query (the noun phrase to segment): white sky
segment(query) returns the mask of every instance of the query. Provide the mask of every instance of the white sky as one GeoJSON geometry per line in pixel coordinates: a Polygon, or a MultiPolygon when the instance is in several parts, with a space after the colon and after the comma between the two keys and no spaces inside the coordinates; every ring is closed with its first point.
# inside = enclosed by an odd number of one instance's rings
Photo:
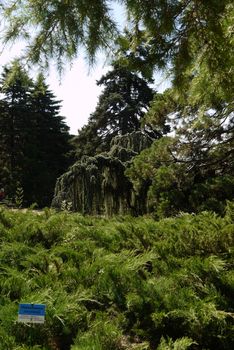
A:
{"type": "MultiPolygon", "coordinates": [[[[104,64],[106,57],[100,55],[94,68],[89,69],[88,65],[85,60],[81,57],[74,61],[72,67],[68,64],[61,78],[60,77],[54,66],[49,71],[47,77],[47,83],[57,99],[62,101],[60,114],[64,116],[66,123],[70,128],[70,133],[76,135],[78,130],[85,124],[86,124],[89,116],[94,111],[98,101],[98,96],[100,95],[102,88],[96,85],[96,81],[100,79],[102,75],[106,73],[110,67],[104,64]]],[[[0,74],[1,72],[1,67],[9,63],[14,58],[20,55],[22,48],[22,43],[20,43],[11,48],[6,48],[0,55],[0,74]]],[[[114,10],[117,20],[121,26],[124,26],[126,16],[123,8],[116,4],[114,10]]],[[[156,89],[160,91],[164,90],[168,85],[164,78],[161,76],[157,75],[157,82],[156,89]]],[[[33,79],[33,74],[31,76],[33,79]]]]}
{"type": "MultiPolygon", "coordinates": [[[[92,68],[89,67],[86,61],[82,56],[73,62],[72,65],[67,64],[61,77],[60,76],[55,66],[51,66],[46,76],[46,81],[49,86],[49,88],[54,94],[57,100],[61,100],[61,106],[60,115],[64,116],[66,123],[70,128],[70,133],[75,135],[80,128],[86,123],[90,114],[94,111],[98,101],[98,97],[102,91],[102,87],[96,85],[96,81],[100,79],[102,75],[106,73],[110,67],[106,65],[104,67],[105,57],[100,55],[99,56],[96,65],[92,68]]],[[[22,42],[11,47],[7,47],[0,54],[0,74],[1,74],[3,66],[10,63],[15,58],[19,57],[23,47],[22,42]]],[[[36,69],[34,72],[29,73],[32,78],[35,78],[38,72],[36,69]]]]}
{"type": "MultiPolygon", "coordinates": [[[[70,133],[76,135],[78,131],[83,125],[87,123],[89,115],[94,112],[98,101],[98,98],[102,90],[102,87],[96,85],[96,81],[100,79],[102,75],[106,73],[111,68],[106,65],[104,66],[105,57],[100,56],[96,64],[93,68],[89,69],[88,65],[85,60],[81,57],[74,61],[72,67],[68,64],[61,78],[55,67],[51,67],[46,78],[48,84],[50,89],[54,94],[57,99],[62,101],[61,106],[60,115],[64,116],[66,124],[70,127],[70,133]]],[[[18,56],[21,50],[21,45],[16,45],[14,48],[6,50],[0,55],[0,74],[1,72],[1,68],[6,64],[10,63],[12,59],[18,56]]],[[[156,75],[156,82],[155,86],[156,90],[161,91],[168,87],[168,83],[163,76],[156,75]]],[[[34,78],[32,73],[31,77],[34,78]]]]}
{"type": "Polygon", "coordinates": [[[73,64],[71,68],[67,65],[66,70],[61,78],[61,80],[55,67],[50,70],[47,80],[51,90],[56,96],[58,100],[63,100],[60,114],[66,117],[66,122],[70,129],[70,133],[77,134],[77,132],[87,121],[90,113],[94,112],[98,101],[98,97],[102,91],[101,87],[96,85],[96,81],[100,79],[102,75],[108,71],[108,67],[103,67],[103,63],[99,62],[94,68],[90,69],[83,58],[78,58],[73,64]]]}
{"type": "MultiPolygon", "coordinates": [[[[100,79],[102,75],[108,71],[108,66],[104,64],[106,57],[100,55],[94,68],[90,69],[85,60],[82,56],[72,63],[72,68],[68,63],[61,78],[60,77],[55,67],[50,69],[46,78],[51,91],[52,91],[58,100],[62,100],[60,114],[64,116],[67,124],[70,128],[70,133],[77,134],[77,132],[87,121],[90,114],[94,111],[98,101],[98,96],[100,95],[102,88],[96,85],[96,81],[100,79]]],[[[1,67],[11,62],[11,60],[19,56],[23,48],[23,44],[19,43],[0,52],[0,75],[1,73],[1,67]]],[[[113,6],[113,14],[116,18],[116,20],[120,27],[125,25],[126,15],[124,8],[116,3],[113,6]]],[[[32,73],[31,77],[34,78],[32,73]]]]}

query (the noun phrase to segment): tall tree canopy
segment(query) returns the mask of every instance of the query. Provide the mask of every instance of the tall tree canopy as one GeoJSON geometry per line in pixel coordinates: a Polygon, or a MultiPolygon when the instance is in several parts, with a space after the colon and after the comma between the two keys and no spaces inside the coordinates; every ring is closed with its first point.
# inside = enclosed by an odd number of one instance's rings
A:
{"type": "Polygon", "coordinates": [[[59,114],[61,101],[58,101],[50,90],[43,75],[39,74],[35,82],[30,96],[31,100],[32,118],[29,132],[31,136],[28,145],[28,152],[26,153],[28,164],[25,162],[24,180],[28,190],[28,197],[32,199],[40,205],[49,205],[52,197],[56,180],[69,166],[71,161],[69,153],[71,149],[70,141],[69,128],[64,122],[64,118],[59,114]]]}
{"type": "Polygon", "coordinates": [[[22,182],[22,170],[24,162],[24,152],[27,135],[30,135],[28,129],[31,118],[31,108],[30,95],[33,83],[27,74],[25,70],[24,71],[16,60],[10,67],[4,67],[1,79],[1,92],[3,96],[1,101],[0,118],[0,135],[1,169],[1,182],[11,194],[15,192],[17,184],[22,182]]]}
{"type": "Polygon", "coordinates": [[[67,169],[69,162],[68,153],[71,148],[69,144],[70,137],[63,117],[59,116],[60,103],[55,98],[48,88],[42,75],[39,75],[35,83],[32,81],[25,70],[20,65],[16,60],[13,64],[5,68],[1,80],[1,92],[3,95],[0,106],[0,170],[1,186],[4,186],[9,197],[14,198],[17,186],[23,187],[25,203],[29,204],[35,202],[40,206],[49,205],[52,198],[55,182],[58,176],[67,169]]]}
{"type": "Polygon", "coordinates": [[[152,74],[154,67],[166,69],[172,81],[177,102],[186,109],[188,105],[194,110],[203,112],[211,108],[221,108],[226,104],[230,104],[233,100],[234,72],[234,5],[232,0],[154,0],[150,1],[140,0],[112,0],[78,1],[74,0],[64,1],[55,0],[51,1],[25,0],[16,2],[12,0],[3,5],[6,22],[4,41],[8,41],[23,36],[29,41],[28,50],[28,55],[33,62],[47,61],[51,57],[57,59],[58,63],[67,58],[71,59],[75,57],[81,47],[85,48],[89,58],[93,59],[97,49],[116,44],[115,38],[119,49],[120,62],[130,65],[131,70],[134,68],[148,75],[152,74]],[[130,30],[124,35],[120,36],[116,28],[112,11],[116,2],[125,7],[129,16],[128,26],[130,30]]]}
{"type": "MultiPolygon", "coordinates": [[[[8,27],[5,34],[5,41],[10,40],[23,35],[29,42],[28,56],[35,62],[56,58],[59,64],[63,59],[75,57],[81,47],[85,48],[89,58],[93,59],[98,48],[110,48],[110,44],[118,46],[118,62],[133,71],[139,71],[146,77],[150,77],[156,67],[167,72],[172,82],[172,89],[164,94],[156,96],[147,118],[150,123],[163,125],[168,121],[176,123],[175,137],[159,140],[143,155],[137,158],[129,175],[137,187],[141,179],[151,182],[151,195],[154,201],[165,212],[173,212],[172,203],[179,203],[173,206],[183,208],[183,203],[192,210],[197,200],[199,208],[204,208],[203,201],[196,193],[213,193],[217,190],[218,194],[212,202],[214,207],[218,206],[220,192],[224,193],[224,188],[229,188],[229,194],[233,194],[233,120],[234,106],[233,101],[234,89],[234,4],[232,0],[133,0],[106,1],[102,0],[88,1],[45,1],[26,0],[17,2],[11,1],[5,8],[5,15],[8,20],[8,27]],[[121,3],[129,13],[128,30],[119,36],[111,11],[115,3],[121,3]],[[32,28],[36,29],[34,37],[28,36],[32,28]],[[142,158],[147,154],[148,164],[142,158]]],[[[93,133],[94,119],[83,132],[84,138],[93,133]]],[[[229,196],[223,195],[221,203],[229,196]]]]}
{"type": "Polygon", "coordinates": [[[4,39],[6,41],[24,37],[28,40],[28,55],[33,62],[47,60],[51,57],[57,59],[59,64],[65,58],[71,59],[75,57],[81,47],[85,49],[90,59],[94,58],[96,51],[100,48],[109,48],[119,34],[113,16],[113,8],[116,3],[122,4],[126,9],[129,15],[129,24],[132,34],[129,49],[134,50],[144,42],[147,49],[145,60],[149,59],[150,64],[162,67],[169,66],[174,80],[178,86],[187,85],[196,103],[200,100],[204,102],[212,101],[217,94],[221,97],[230,98],[233,84],[233,59],[234,5],[232,0],[169,0],[153,0],[149,1],[141,0],[134,1],[130,0],[97,0],[83,1],[71,0],[65,1],[55,0],[51,1],[25,0],[18,1],[10,0],[3,5],[3,13],[7,20],[4,39]],[[203,92],[209,87],[209,94],[203,92]],[[215,86],[219,85],[218,92],[215,86]]]}
{"type": "Polygon", "coordinates": [[[155,97],[147,117],[153,123],[170,120],[171,128],[174,123],[174,133],[169,137],[165,137],[157,141],[148,149],[134,159],[132,166],[127,172],[136,189],[140,190],[146,183],[150,184],[148,191],[148,197],[152,207],[157,210],[158,215],[172,215],[180,210],[187,211],[213,210],[222,213],[225,207],[225,201],[234,197],[234,116],[232,103],[224,104],[218,108],[200,111],[187,105],[179,104],[175,94],[175,90],[172,88],[155,97]]]}
{"type": "MultiPolygon", "coordinates": [[[[118,135],[124,135],[141,129],[143,117],[149,108],[150,101],[153,99],[154,91],[149,86],[146,80],[124,68],[114,64],[112,69],[96,83],[105,87],[99,98],[99,101],[95,111],[90,117],[88,123],[80,131],[74,141],[76,145],[78,158],[85,154],[92,155],[104,151],[109,151],[111,140],[118,135]]],[[[152,129],[148,131],[155,136],[160,134],[152,129]]]]}

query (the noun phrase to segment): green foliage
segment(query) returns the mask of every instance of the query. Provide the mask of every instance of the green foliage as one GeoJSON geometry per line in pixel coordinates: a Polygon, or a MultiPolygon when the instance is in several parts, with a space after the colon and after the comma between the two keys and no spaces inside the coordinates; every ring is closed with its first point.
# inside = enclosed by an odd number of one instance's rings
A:
{"type": "Polygon", "coordinates": [[[162,94],[156,94],[145,119],[150,124],[162,126],[170,125],[172,132],[170,141],[159,140],[148,150],[134,160],[132,168],[127,173],[136,189],[147,188],[149,205],[158,217],[174,215],[180,211],[198,212],[204,210],[213,210],[223,215],[226,200],[232,200],[234,195],[233,160],[233,82],[234,76],[233,65],[234,49],[232,37],[233,29],[233,3],[229,0],[220,2],[216,1],[156,1],[150,4],[144,1],[132,2],[129,9],[130,15],[135,20],[131,31],[126,31],[119,41],[119,62],[133,70],[140,72],[145,76],[152,74],[154,65],[163,70],[172,78],[172,87],[162,94]]]}
{"type": "MultiPolygon", "coordinates": [[[[210,115],[207,119],[209,126],[205,126],[203,119],[202,125],[198,127],[199,118],[190,116],[192,120],[188,121],[189,115],[181,121],[182,126],[177,128],[174,136],[166,137],[155,141],[150,147],[134,158],[131,167],[125,172],[138,192],[143,188],[147,188],[148,194],[149,205],[156,213],[160,217],[168,216],[178,214],[179,211],[198,212],[205,210],[212,210],[223,215],[227,200],[232,200],[234,193],[233,162],[233,139],[232,135],[233,131],[233,119],[232,114],[228,115],[224,112],[220,112],[220,120],[218,121],[210,115]],[[225,123],[225,127],[221,126],[225,123]]],[[[160,115],[156,109],[156,120],[160,115]]]]}
{"type": "MultiPolygon", "coordinates": [[[[152,73],[154,66],[165,69],[169,69],[175,86],[181,95],[187,95],[188,103],[194,105],[201,104],[208,107],[217,101],[231,101],[233,94],[233,11],[233,1],[229,0],[218,1],[214,0],[198,2],[197,0],[165,1],[160,0],[144,1],[120,0],[128,15],[128,29],[126,35],[121,35],[118,41],[122,52],[120,62],[129,65],[131,71],[135,69],[144,73],[148,78],[152,73]]],[[[109,48],[119,36],[111,11],[117,1],[92,0],[88,7],[85,3],[72,0],[62,3],[58,0],[46,2],[31,0],[16,2],[12,0],[3,5],[4,15],[7,19],[4,34],[4,42],[12,41],[18,38],[25,38],[28,42],[28,50],[27,55],[33,63],[43,61],[47,63],[49,58],[57,58],[58,65],[61,70],[63,59],[74,59],[82,46],[85,50],[91,62],[99,48],[109,48]],[[30,34],[35,31],[34,37],[30,34]]]]}
{"type": "Polygon", "coordinates": [[[226,210],[226,216],[222,218],[210,212],[203,212],[198,215],[181,213],[178,217],[165,219],[157,222],[148,217],[124,217],[108,218],[84,217],[78,214],[62,212],[56,213],[49,209],[39,212],[1,209],[0,218],[0,350],[28,349],[101,350],[124,350],[187,349],[228,350],[234,346],[233,339],[234,320],[233,309],[234,278],[233,267],[234,226],[233,221],[233,203],[230,202],[226,210]],[[30,326],[16,322],[19,302],[46,303],[46,324],[30,326]]]}
{"type": "Polygon", "coordinates": [[[113,33],[116,32],[116,26],[114,22],[111,18],[111,12],[105,1],[101,1],[91,0],[88,4],[84,2],[71,1],[59,2],[61,1],[46,2],[34,1],[16,3],[11,1],[3,6],[5,15],[11,24],[5,31],[5,42],[17,38],[19,29],[23,38],[30,41],[29,39],[35,27],[38,29],[33,36],[33,40],[28,46],[27,55],[33,63],[41,61],[48,62],[48,58],[54,57],[57,61],[59,69],[62,69],[62,61],[64,56],[69,60],[74,59],[77,55],[79,47],[84,47],[91,62],[99,48],[107,48],[110,41],[113,37],[113,33]]]}
{"type": "Polygon", "coordinates": [[[183,338],[179,339],[178,338],[175,342],[171,339],[170,338],[166,340],[163,337],[162,340],[161,339],[160,344],[157,348],[157,350],[185,350],[192,346],[190,345],[197,344],[190,339],[186,337],[183,338]]]}
{"type": "MultiPolygon", "coordinates": [[[[148,85],[146,80],[133,73],[117,64],[113,64],[111,70],[97,81],[97,85],[104,87],[99,99],[96,109],[90,116],[87,124],[78,132],[78,136],[74,138],[73,142],[76,147],[76,155],[79,160],[83,155],[93,156],[102,152],[110,150],[111,141],[117,136],[121,136],[144,129],[143,123],[143,117],[149,107],[150,102],[153,98],[154,91],[148,85]]],[[[156,138],[162,135],[158,132],[149,127],[144,127],[152,137],[156,138]]]]}
{"type": "Polygon", "coordinates": [[[61,204],[61,210],[64,211],[71,211],[72,207],[72,202],[68,202],[65,200],[63,200],[61,204]]]}
{"type": "Polygon", "coordinates": [[[24,193],[23,188],[19,185],[21,184],[19,184],[16,189],[15,198],[15,204],[17,208],[22,208],[23,203],[24,199],[24,193]]]}
{"type": "Polygon", "coordinates": [[[0,168],[1,184],[5,189],[7,195],[14,202],[15,195],[20,202],[16,205],[29,204],[37,202],[40,207],[50,204],[56,179],[69,166],[69,158],[68,153],[70,150],[68,129],[63,120],[64,118],[58,115],[59,109],[59,101],[56,101],[54,95],[50,92],[43,76],[40,74],[35,82],[32,81],[25,70],[20,65],[18,61],[14,61],[11,65],[5,67],[2,75],[1,84],[2,99],[0,102],[0,134],[1,138],[0,145],[0,168]],[[20,193],[18,183],[20,183],[24,191],[24,196],[20,193]]]}
{"type": "Polygon", "coordinates": [[[109,216],[117,214],[123,215],[129,213],[134,215],[138,215],[146,212],[146,196],[143,190],[138,196],[133,190],[132,185],[125,176],[124,171],[129,165],[132,158],[142,150],[150,146],[153,140],[146,132],[138,131],[114,137],[111,142],[111,148],[109,152],[104,152],[93,157],[84,156],[78,161],[65,173],[57,180],[52,206],[58,209],[68,209],[67,204],[71,205],[72,210],[77,211],[83,214],[96,215],[107,215],[109,216]]]}
{"type": "MultiPolygon", "coordinates": [[[[148,191],[149,206],[154,209],[159,217],[175,214],[180,210],[197,212],[210,209],[223,214],[226,200],[233,200],[233,90],[234,80],[233,1],[229,0],[218,1],[214,0],[207,1],[189,0],[171,1],[161,0],[143,1],[123,0],[117,2],[123,5],[128,15],[127,26],[123,34],[118,33],[110,11],[117,1],[92,0],[89,6],[79,1],[72,0],[62,3],[58,0],[44,2],[32,0],[16,2],[12,1],[1,6],[7,19],[4,37],[5,42],[10,41],[23,36],[29,43],[27,56],[34,62],[48,62],[48,58],[56,58],[60,69],[64,58],[74,59],[82,45],[92,61],[98,48],[109,47],[110,42],[116,46],[114,64],[117,68],[117,77],[111,71],[99,81],[106,86],[95,112],[90,118],[88,125],[83,128],[76,139],[78,159],[84,154],[93,156],[101,151],[108,151],[113,136],[135,130],[143,120],[142,112],[148,109],[149,91],[139,78],[133,93],[142,99],[134,98],[129,101],[134,84],[130,86],[128,82],[140,74],[149,82],[155,68],[162,69],[172,81],[172,88],[163,94],[156,94],[148,115],[143,121],[152,128],[156,125],[157,137],[167,132],[174,123],[175,140],[163,148],[163,141],[156,143],[167,159],[161,161],[161,155],[155,150],[156,146],[144,154],[147,158],[143,175],[140,171],[143,156],[136,161],[128,174],[140,195],[148,191]],[[140,106],[135,114],[131,111],[143,100],[146,96],[147,103],[140,106]]],[[[2,178],[15,177],[19,172],[15,166],[15,157],[22,156],[21,148],[13,147],[15,152],[10,160],[11,166],[2,166],[2,178]],[[12,176],[12,169],[17,173],[12,176]]],[[[6,80],[7,85],[15,79],[15,69],[6,80]]],[[[6,118],[5,104],[1,103],[2,119],[6,118]]]]}
{"type": "Polygon", "coordinates": [[[151,144],[154,139],[162,135],[161,128],[158,130],[147,125],[143,126],[143,118],[153,96],[153,91],[148,85],[146,80],[114,63],[112,69],[97,82],[98,85],[103,85],[104,89],[100,97],[96,110],[90,117],[88,123],[78,132],[78,136],[73,138],[72,142],[75,148],[76,157],[78,161],[64,174],[57,181],[52,206],[58,208],[66,209],[66,203],[71,202],[73,211],[78,211],[84,214],[100,214],[108,215],[133,213],[133,215],[146,213],[144,190],[138,196],[133,193],[131,184],[124,174],[125,168],[129,166],[129,162],[133,157],[151,144]]]}

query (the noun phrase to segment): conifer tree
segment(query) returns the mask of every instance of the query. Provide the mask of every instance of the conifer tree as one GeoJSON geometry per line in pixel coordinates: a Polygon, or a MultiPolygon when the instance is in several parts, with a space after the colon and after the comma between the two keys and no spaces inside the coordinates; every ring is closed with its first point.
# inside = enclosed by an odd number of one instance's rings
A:
{"type": "Polygon", "coordinates": [[[0,123],[1,127],[0,132],[1,138],[0,142],[1,162],[0,164],[1,184],[5,189],[8,196],[13,199],[15,195],[17,187],[23,187],[25,204],[29,204],[35,202],[40,206],[50,205],[56,180],[59,175],[66,170],[69,163],[69,159],[67,155],[70,149],[68,128],[64,122],[64,118],[59,115],[60,102],[56,100],[54,96],[49,90],[42,75],[39,76],[34,84],[26,72],[16,60],[11,66],[5,68],[3,74],[1,84],[1,90],[3,94],[3,99],[0,105],[0,123]]]}
{"type": "Polygon", "coordinates": [[[28,57],[34,62],[46,61],[50,58],[56,58],[60,66],[63,58],[70,59],[75,58],[82,47],[86,50],[88,57],[92,61],[98,49],[113,47],[119,34],[116,22],[113,18],[112,11],[116,2],[123,4],[128,14],[128,25],[132,34],[127,50],[134,51],[143,42],[146,49],[144,57],[145,65],[160,67],[169,69],[174,83],[179,89],[188,90],[191,100],[203,103],[214,101],[215,96],[226,96],[232,97],[233,77],[233,22],[234,6],[232,0],[211,0],[207,1],[199,0],[154,0],[150,1],[140,0],[136,1],[130,0],[93,0],[88,2],[72,0],[68,1],[44,1],[28,0],[16,2],[12,0],[3,5],[4,14],[7,18],[4,39],[8,41],[23,36],[29,41],[28,50],[28,57]],[[33,37],[31,33],[34,28],[38,28],[33,37]],[[215,89],[218,84],[219,88],[215,89]]]}
{"type": "Polygon", "coordinates": [[[64,117],[59,115],[60,105],[61,101],[57,101],[55,97],[48,87],[42,74],[39,74],[33,87],[31,94],[31,106],[34,117],[34,127],[32,128],[33,138],[31,138],[31,144],[28,144],[28,159],[30,166],[25,169],[26,180],[27,182],[31,179],[28,186],[31,199],[36,192],[35,201],[42,205],[49,205],[52,197],[55,184],[57,177],[65,171],[70,164],[70,157],[68,153],[72,149],[69,143],[70,137],[69,132],[69,128],[64,121],[64,117]]]}
{"type": "Polygon", "coordinates": [[[28,132],[28,128],[31,117],[30,108],[30,91],[32,87],[32,81],[24,69],[20,65],[18,61],[14,61],[10,67],[5,67],[2,75],[1,84],[1,92],[4,96],[1,102],[0,122],[1,124],[1,142],[1,176],[7,183],[6,188],[9,195],[12,196],[16,189],[18,183],[22,183],[22,176],[24,157],[24,150],[28,132]]]}
{"type": "MultiPolygon", "coordinates": [[[[103,85],[104,89],[99,98],[99,101],[95,111],[90,117],[87,125],[83,127],[74,141],[77,146],[77,157],[81,156],[82,154],[93,155],[96,153],[109,150],[111,140],[118,135],[122,135],[143,129],[143,117],[146,112],[153,97],[154,91],[149,86],[146,80],[116,64],[113,64],[113,69],[101,78],[96,84],[103,85]]],[[[159,136],[159,133],[149,129],[148,131],[155,137],[159,136]]]]}
{"type": "Polygon", "coordinates": [[[190,211],[213,210],[223,214],[226,200],[231,200],[234,195],[234,165],[233,161],[234,149],[234,121],[232,103],[220,105],[216,109],[205,111],[199,114],[196,109],[178,102],[174,89],[170,89],[155,97],[151,105],[151,109],[146,117],[151,123],[163,123],[169,119],[174,131],[172,135],[157,141],[148,149],[134,159],[132,166],[128,173],[138,191],[146,182],[150,185],[148,189],[148,197],[152,205],[157,211],[160,216],[176,214],[179,210],[190,211]]]}

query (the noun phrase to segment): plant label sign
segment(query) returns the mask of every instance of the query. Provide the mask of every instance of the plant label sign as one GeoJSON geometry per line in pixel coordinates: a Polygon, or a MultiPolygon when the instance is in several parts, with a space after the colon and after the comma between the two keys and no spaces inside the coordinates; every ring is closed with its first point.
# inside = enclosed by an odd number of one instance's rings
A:
{"type": "Polygon", "coordinates": [[[19,304],[18,317],[18,322],[29,323],[40,323],[40,324],[45,322],[45,305],[43,304],[19,304]]]}

